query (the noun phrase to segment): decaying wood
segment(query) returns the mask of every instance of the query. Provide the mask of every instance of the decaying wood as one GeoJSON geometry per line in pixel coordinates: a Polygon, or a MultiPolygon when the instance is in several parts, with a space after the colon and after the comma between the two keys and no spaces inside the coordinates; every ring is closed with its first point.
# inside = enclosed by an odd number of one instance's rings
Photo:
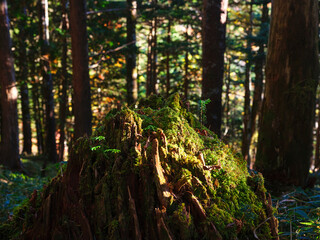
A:
{"type": "Polygon", "coordinates": [[[159,239],[168,240],[173,240],[174,238],[172,237],[170,232],[163,219],[163,213],[159,208],[155,208],[155,211],[157,223],[157,227],[159,238],[159,239]]]}
{"type": "Polygon", "coordinates": [[[152,142],[152,159],[154,167],[155,173],[155,180],[157,191],[158,196],[161,206],[165,208],[167,207],[168,201],[171,196],[166,180],[163,173],[164,172],[160,162],[159,153],[159,144],[158,139],[155,138],[152,142]]]}
{"type": "Polygon", "coordinates": [[[272,237],[273,235],[273,239],[279,240],[278,227],[278,221],[275,217],[273,213],[272,201],[270,193],[268,193],[268,199],[266,203],[266,210],[267,216],[270,220],[269,221],[271,232],[272,237]]]}
{"type": "Polygon", "coordinates": [[[198,157],[201,161],[203,165],[203,169],[205,170],[209,170],[210,171],[216,169],[221,169],[220,163],[217,165],[206,165],[203,154],[201,151],[198,156],[198,157]]]}
{"type": "Polygon", "coordinates": [[[134,223],[135,234],[135,238],[136,240],[140,240],[142,239],[139,224],[139,222],[136,209],[135,202],[131,195],[131,192],[129,186],[127,186],[129,198],[129,209],[133,219],[134,223]]]}
{"type": "MultiPolygon", "coordinates": [[[[234,239],[249,235],[253,238],[252,229],[268,218],[270,223],[261,225],[261,234],[257,229],[257,234],[261,240],[269,240],[269,232],[267,237],[263,235],[272,227],[274,236],[276,232],[276,218],[271,218],[272,214],[271,198],[267,201],[263,184],[263,180],[255,179],[254,174],[248,178],[246,170],[234,165],[227,159],[221,159],[225,171],[219,171],[220,162],[215,166],[206,166],[204,158],[205,153],[198,155],[204,147],[200,142],[207,139],[205,135],[200,140],[198,133],[190,127],[186,121],[181,121],[177,127],[180,133],[174,136],[161,125],[152,124],[158,128],[156,132],[146,131],[142,128],[147,126],[135,111],[128,109],[120,112],[110,118],[106,119],[96,136],[104,136],[105,140],[100,142],[86,137],[78,140],[73,151],[65,174],[52,180],[48,187],[40,194],[35,192],[32,196],[27,207],[15,219],[19,219],[24,227],[20,231],[23,235],[22,239],[82,239],[86,240],[95,239],[152,239],[156,240],[169,239],[211,239],[215,240],[234,239]],[[257,202],[251,202],[238,196],[233,196],[232,201],[236,201],[250,205],[256,216],[254,224],[248,222],[245,215],[241,220],[235,219],[241,212],[241,208],[228,213],[224,203],[230,199],[224,199],[223,195],[225,184],[224,179],[230,180],[228,173],[230,168],[241,175],[243,182],[243,188],[251,194],[255,193],[258,197],[257,202]],[[100,152],[91,150],[98,145],[102,148],[119,149],[119,152],[100,152]],[[197,144],[185,146],[186,133],[192,135],[197,144]],[[231,221],[222,226],[217,222],[226,221],[224,214],[230,214],[231,221]],[[248,180],[252,180],[252,185],[246,185],[248,180]],[[211,172],[207,170],[218,169],[211,172]],[[260,185],[256,186],[257,181],[260,185]]],[[[228,185],[230,194],[236,194],[238,190],[236,185],[232,188],[228,185]]],[[[182,115],[172,117],[170,125],[176,122],[182,115]]],[[[173,111],[168,108],[166,110],[175,115],[177,107],[173,111]]]]}
{"type": "MultiPolygon", "coordinates": [[[[190,192],[186,192],[187,199],[189,200],[191,207],[191,209],[192,215],[196,217],[196,220],[200,221],[198,222],[203,222],[207,221],[207,218],[205,210],[197,198],[190,192]]],[[[214,224],[215,223],[210,222],[208,223],[209,227],[209,231],[211,234],[213,240],[222,240],[221,234],[219,233],[214,224]]]]}

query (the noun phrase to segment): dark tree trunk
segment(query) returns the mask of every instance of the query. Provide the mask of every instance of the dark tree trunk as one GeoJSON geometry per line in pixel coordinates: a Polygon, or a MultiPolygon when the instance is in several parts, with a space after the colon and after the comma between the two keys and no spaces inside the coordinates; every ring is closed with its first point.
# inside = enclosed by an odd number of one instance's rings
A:
{"type": "Polygon", "coordinates": [[[282,184],[304,186],[307,177],[310,165],[310,158],[312,154],[312,146],[313,138],[312,132],[314,120],[314,115],[316,94],[316,90],[318,82],[318,2],[315,0],[273,0],[271,27],[269,38],[266,71],[266,83],[265,96],[262,109],[262,118],[260,122],[259,140],[256,164],[257,169],[263,173],[265,177],[269,182],[274,183],[281,181],[282,184]]]}
{"type": "Polygon", "coordinates": [[[252,7],[252,0],[251,0],[249,13],[250,17],[249,24],[247,32],[247,46],[246,50],[247,52],[247,56],[245,72],[245,81],[244,85],[245,89],[244,110],[243,124],[242,147],[242,154],[247,163],[247,166],[250,167],[250,154],[251,132],[251,124],[250,120],[251,110],[251,93],[250,89],[251,79],[251,75],[252,53],[252,40],[251,42],[252,34],[252,26],[253,22],[252,7]]]}
{"type": "Polygon", "coordinates": [[[68,48],[67,37],[66,33],[68,29],[67,24],[68,20],[67,13],[67,0],[62,0],[62,29],[64,34],[62,40],[63,44],[62,55],[62,75],[61,73],[62,84],[61,82],[62,87],[60,95],[60,101],[59,116],[60,120],[59,129],[60,134],[59,145],[59,161],[63,161],[64,160],[65,140],[66,136],[65,129],[66,119],[67,103],[68,105],[67,95],[68,83],[69,81],[67,69],[67,54],[68,48]]]}
{"type": "Polygon", "coordinates": [[[40,94],[39,95],[40,86],[39,81],[40,80],[36,79],[32,82],[32,90],[33,110],[33,114],[35,122],[36,129],[37,141],[38,154],[43,154],[44,148],[43,131],[41,117],[42,116],[41,111],[39,100],[40,94]]]}
{"type": "Polygon", "coordinates": [[[7,4],[6,0],[0,0],[0,70],[1,92],[1,135],[0,162],[9,168],[16,170],[21,169],[21,164],[19,154],[19,138],[17,108],[17,91],[15,78],[13,57],[11,51],[11,40],[9,30],[9,21],[7,9],[7,4]]]}
{"type": "Polygon", "coordinates": [[[37,73],[36,63],[35,58],[36,58],[35,53],[35,47],[34,47],[36,44],[32,36],[29,36],[29,40],[33,48],[30,49],[28,56],[28,60],[30,64],[30,72],[32,89],[31,90],[32,103],[33,103],[32,107],[33,113],[33,118],[35,122],[36,132],[37,144],[38,154],[43,154],[44,143],[43,138],[43,130],[41,118],[43,115],[42,109],[40,106],[39,99],[41,95],[40,92],[40,84],[39,79],[36,73],[37,73]]]}
{"type": "Polygon", "coordinates": [[[44,95],[45,103],[45,131],[46,135],[45,148],[45,154],[49,162],[56,162],[57,160],[56,142],[55,135],[56,126],[55,119],[54,107],[53,86],[53,81],[51,73],[49,55],[49,23],[48,8],[48,4],[47,0],[40,0],[39,3],[40,15],[39,13],[40,21],[40,28],[41,50],[41,56],[40,61],[42,70],[43,84],[44,95]]]}
{"type": "Polygon", "coordinates": [[[170,91],[170,86],[171,88],[170,81],[171,76],[170,73],[170,49],[169,47],[171,43],[171,21],[170,17],[168,21],[167,36],[167,44],[168,46],[166,52],[166,96],[169,97],[170,91]]]}
{"type": "Polygon", "coordinates": [[[202,61],[203,70],[202,91],[202,99],[210,99],[211,101],[207,106],[207,126],[220,137],[221,133],[221,123],[222,105],[221,100],[223,80],[224,68],[225,37],[226,31],[227,6],[229,2],[226,0],[204,0],[203,3],[203,35],[202,46],[203,50],[202,61]]]}
{"type": "MultiPolygon", "coordinates": [[[[157,94],[157,48],[157,18],[155,15],[153,19],[152,19],[150,31],[148,39],[148,53],[147,74],[147,81],[146,92],[147,96],[151,95],[152,94],[157,94]]],[[[154,12],[156,15],[156,12],[157,0],[153,0],[154,8],[154,12]]]]}
{"type": "Polygon", "coordinates": [[[315,153],[314,165],[314,169],[319,169],[320,167],[320,107],[319,96],[318,99],[318,105],[317,110],[318,108],[317,123],[316,136],[315,153]]]}
{"type": "Polygon", "coordinates": [[[26,62],[27,56],[26,34],[25,29],[26,22],[25,20],[27,16],[25,3],[23,1],[22,14],[24,19],[21,22],[19,28],[19,38],[20,42],[19,51],[19,65],[20,69],[19,74],[20,85],[21,103],[22,114],[23,132],[23,147],[22,152],[24,153],[31,154],[32,148],[32,143],[31,138],[32,140],[31,129],[31,121],[29,103],[29,93],[27,81],[28,71],[27,60],[26,62]]]}
{"type": "Polygon", "coordinates": [[[228,64],[227,77],[225,80],[226,91],[225,96],[224,119],[225,117],[225,129],[223,134],[223,138],[227,136],[229,129],[229,127],[230,103],[229,104],[230,98],[229,96],[230,92],[231,74],[231,59],[229,59],[228,64]]]}
{"type": "MultiPolygon", "coordinates": [[[[264,40],[260,40],[258,53],[255,59],[255,66],[254,70],[255,72],[255,76],[254,93],[250,119],[251,125],[251,132],[250,137],[251,135],[250,143],[248,144],[251,144],[252,138],[256,130],[256,125],[257,119],[260,114],[261,110],[262,99],[263,87],[264,72],[263,72],[265,64],[265,58],[264,45],[266,44],[267,38],[267,34],[268,34],[266,25],[268,22],[269,14],[269,10],[267,4],[268,3],[264,3],[262,9],[261,25],[260,32],[260,38],[266,39],[264,40]]],[[[251,166],[254,164],[251,160],[251,166]]]]}
{"type": "Polygon", "coordinates": [[[188,97],[189,83],[189,61],[188,57],[189,53],[189,48],[188,44],[189,40],[188,29],[189,29],[189,25],[186,26],[185,39],[186,45],[185,62],[185,70],[184,87],[184,97],[187,101],[188,97]]]}
{"type": "Polygon", "coordinates": [[[74,135],[76,139],[85,135],[91,135],[92,129],[92,122],[91,124],[92,117],[91,106],[90,83],[89,79],[88,58],[88,47],[86,17],[86,1],[82,0],[78,1],[74,0],[70,0],[70,24],[71,32],[72,50],[72,54],[73,76],[72,81],[74,93],[73,97],[73,101],[75,120],[75,129],[74,135]]]}
{"type": "Polygon", "coordinates": [[[127,101],[129,105],[135,102],[136,102],[138,95],[137,76],[136,55],[136,30],[137,6],[137,2],[134,0],[127,0],[127,8],[128,6],[127,13],[127,42],[129,45],[128,50],[129,50],[126,57],[127,77],[127,101]]]}

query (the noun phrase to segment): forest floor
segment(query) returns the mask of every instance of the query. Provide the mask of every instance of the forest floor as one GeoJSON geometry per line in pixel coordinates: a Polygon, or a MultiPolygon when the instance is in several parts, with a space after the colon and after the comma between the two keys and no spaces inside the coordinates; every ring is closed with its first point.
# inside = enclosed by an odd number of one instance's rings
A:
{"type": "MultiPolygon", "coordinates": [[[[279,197],[274,197],[273,201],[279,223],[279,229],[280,239],[308,239],[313,240],[320,239],[320,186],[316,185],[313,189],[305,189],[297,188],[292,191],[282,195],[279,197]]],[[[15,208],[28,199],[34,190],[42,189],[43,185],[47,184],[52,178],[64,168],[65,162],[45,165],[43,157],[33,156],[31,157],[23,157],[22,160],[26,174],[12,172],[7,170],[0,166],[0,223],[11,217],[15,208]]]]}

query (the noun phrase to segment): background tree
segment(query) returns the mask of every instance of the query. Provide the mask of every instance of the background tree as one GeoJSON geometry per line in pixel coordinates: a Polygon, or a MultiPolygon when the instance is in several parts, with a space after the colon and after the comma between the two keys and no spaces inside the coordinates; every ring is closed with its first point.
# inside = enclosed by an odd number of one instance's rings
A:
{"type": "Polygon", "coordinates": [[[92,127],[91,121],[92,117],[91,108],[90,81],[89,83],[88,55],[88,48],[86,16],[86,1],[83,0],[79,1],[74,0],[70,0],[70,25],[71,31],[72,53],[72,59],[73,73],[72,82],[74,91],[73,96],[73,102],[75,119],[74,136],[76,139],[84,135],[91,135],[92,127]]]}
{"type": "Polygon", "coordinates": [[[22,152],[29,154],[31,154],[32,143],[31,124],[30,108],[28,82],[28,62],[26,61],[27,57],[27,45],[26,41],[27,37],[26,29],[27,21],[27,7],[25,1],[21,1],[21,6],[17,9],[19,9],[21,13],[21,19],[19,19],[19,54],[18,58],[19,64],[19,71],[17,75],[20,87],[21,103],[22,116],[23,130],[23,147],[22,152]]]}
{"type": "Polygon", "coordinates": [[[67,61],[68,57],[67,55],[68,47],[67,36],[68,24],[67,5],[68,1],[66,0],[62,0],[61,5],[62,3],[62,29],[63,33],[62,38],[62,45],[61,76],[61,84],[62,86],[60,96],[60,101],[59,116],[60,120],[59,129],[60,134],[59,145],[59,161],[63,161],[64,157],[65,143],[66,136],[65,132],[66,118],[68,101],[67,96],[68,98],[67,93],[69,82],[67,61]]]}
{"type": "Polygon", "coordinates": [[[21,169],[21,166],[19,154],[18,126],[17,105],[17,99],[18,95],[15,78],[13,57],[11,51],[11,40],[9,30],[9,21],[7,9],[7,4],[6,0],[0,0],[0,33],[1,31],[0,40],[0,71],[1,93],[1,135],[0,162],[11,169],[21,169]]]}
{"type": "Polygon", "coordinates": [[[136,59],[136,29],[137,7],[137,1],[133,0],[127,0],[127,36],[128,52],[126,56],[126,60],[127,82],[127,100],[128,104],[132,104],[133,103],[137,100],[138,94],[137,78],[136,59]]]}
{"type": "Polygon", "coordinates": [[[202,99],[210,99],[211,101],[207,106],[207,126],[220,137],[221,133],[221,124],[222,104],[221,100],[224,69],[224,59],[226,32],[227,9],[228,1],[226,0],[203,0],[203,30],[202,49],[203,53],[202,58],[203,73],[202,88],[202,99]]]}
{"type": "Polygon", "coordinates": [[[38,4],[39,4],[40,31],[41,56],[40,61],[42,71],[43,83],[43,93],[45,101],[45,131],[46,129],[45,153],[49,162],[57,162],[56,140],[55,129],[56,125],[55,120],[54,104],[53,87],[53,81],[51,71],[50,61],[49,56],[50,55],[49,48],[49,23],[48,0],[39,0],[38,4]]]}
{"type": "Polygon", "coordinates": [[[273,182],[279,181],[288,185],[292,184],[303,186],[307,177],[310,165],[310,160],[312,153],[312,134],[314,118],[316,90],[318,82],[318,4],[316,0],[311,1],[307,0],[290,0],[286,1],[274,0],[272,7],[272,17],[268,48],[266,72],[266,84],[265,97],[262,112],[262,117],[259,134],[259,139],[256,166],[258,170],[262,172],[268,181],[273,182]]]}

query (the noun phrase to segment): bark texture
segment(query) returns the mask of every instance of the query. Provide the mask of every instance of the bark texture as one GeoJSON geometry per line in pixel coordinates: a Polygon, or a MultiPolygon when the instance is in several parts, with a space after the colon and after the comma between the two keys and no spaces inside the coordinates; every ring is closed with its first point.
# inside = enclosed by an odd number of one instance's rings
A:
{"type": "Polygon", "coordinates": [[[11,40],[9,30],[9,21],[7,9],[7,4],[6,0],[0,0],[0,71],[1,93],[1,128],[0,163],[14,170],[20,169],[21,165],[19,155],[18,123],[17,108],[17,98],[18,92],[17,92],[14,69],[14,64],[11,49],[11,40]]]}
{"type": "Polygon", "coordinates": [[[65,143],[66,135],[65,129],[67,108],[68,103],[67,94],[67,90],[69,85],[68,68],[67,58],[68,58],[67,54],[68,48],[67,35],[68,25],[67,6],[68,0],[62,0],[62,29],[64,33],[62,39],[63,46],[62,47],[62,62],[61,77],[62,81],[61,82],[62,88],[60,94],[59,118],[60,118],[59,130],[60,134],[59,143],[59,162],[64,160],[65,143]]]}
{"type": "Polygon", "coordinates": [[[45,141],[45,154],[49,162],[57,162],[56,140],[55,136],[56,126],[54,108],[53,83],[50,64],[49,55],[49,23],[48,0],[39,0],[38,4],[39,4],[40,31],[41,47],[41,57],[40,61],[41,67],[41,74],[43,78],[43,91],[45,103],[45,134],[46,132],[45,141]]]}
{"type": "Polygon", "coordinates": [[[73,97],[73,101],[75,120],[74,135],[76,139],[85,135],[91,135],[92,129],[92,122],[91,124],[92,117],[91,104],[90,83],[89,79],[88,58],[88,43],[87,36],[86,13],[86,0],[75,1],[77,0],[70,0],[70,25],[71,31],[72,53],[73,76],[72,79],[73,88],[74,92],[73,97]]]}
{"type": "Polygon", "coordinates": [[[278,0],[273,0],[272,11],[271,30],[269,38],[266,71],[266,86],[260,128],[256,167],[271,182],[281,181],[281,183],[288,185],[292,184],[302,186],[304,185],[307,177],[310,165],[310,159],[312,152],[312,133],[314,118],[316,91],[318,80],[318,6],[317,0],[290,0],[286,1],[278,0]]]}
{"type": "Polygon", "coordinates": [[[223,80],[224,68],[225,37],[226,31],[226,24],[228,0],[203,0],[203,34],[202,47],[203,51],[202,60],[203,71],[202,90],[202,100],[210,99],[211,101],[207,106],[207,126],[220,137],[221,133],[221,125],[222,105],[221,101],[223,80]]]}
{"type": "Polygon", "coordinates": [[[127,85],[127,103],[130,104],[134,103],[137,100],[138,96],[137,74],[136,57],[136,29],[137,7],[137,1],[133,0],[127,0],[127,44],[129,44],[128,51],[127,55],[126,55],[127,85]]]}
{"type": "Polygon", "coordinates": [[[152,4],[154,8],[154,16],[151,22],[150,32],[148,38],[148,51],[147,74],[146,91],[146,95],[149,96],[152,94],[156,94],[158,93],[157,84],[157,30],[158,20],[156,15],[157,13],[156,9],[157,7],[157,0],[152,0],[152,4]]]}
{"type": "Polygon", "coordinates": [[[27,55],[26,34],[25,27],[27,15],[25,3],[23,1],[21,11],[22,9],[22,18],[19,27],[19,38],[20,42],[19,51],[19,64],[20,68],[19,75],[20,86],[21,104],[22,115],[23,131],[23,147],[22,152],[24,153],[31,154],[32,147],[32,143],[31,141],[32,137],[31,130],[31,124],[30,107],[29,98],[28,79],[28,67],[26,59],[27,59],[27,55]]]}

